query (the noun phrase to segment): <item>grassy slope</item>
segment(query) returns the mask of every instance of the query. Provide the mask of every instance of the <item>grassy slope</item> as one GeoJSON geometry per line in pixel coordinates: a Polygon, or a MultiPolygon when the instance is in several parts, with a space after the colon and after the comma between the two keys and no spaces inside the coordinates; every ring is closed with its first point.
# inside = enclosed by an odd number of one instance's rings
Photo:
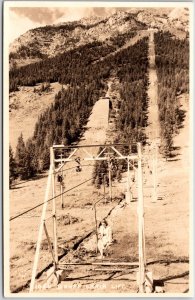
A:
{"type": "MultiPolygon", "coordinates": [[[[61,89],[61,85],[57,82],[51,84],[51,91],[47,92],[40,93],[33,93],[34,87],[21,87],[19,91],[10,93],[10,108],[11,106],[9,117],[9,124],[10,138],[9,136],[10,143],[14,150],[17,144],[18,136],[22,133],[25,140],[32,136],[35,124],[37,120],[39,115],[45,111],[47,107],[51,105],[54,101],[55,94],[61,89]],[[11,108],[15,106],[17,108],[11,108]]],[[[37,85],[35,88],[40,89],[41,85],[37,85]]]]}

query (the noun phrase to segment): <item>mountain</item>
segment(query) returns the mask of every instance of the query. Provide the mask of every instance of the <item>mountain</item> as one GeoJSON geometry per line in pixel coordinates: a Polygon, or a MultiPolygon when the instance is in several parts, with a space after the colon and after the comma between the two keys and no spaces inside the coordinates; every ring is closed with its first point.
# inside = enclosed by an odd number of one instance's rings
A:
{"type": "Polygon", "coordinates": [[[183,8],[176,9],[176,8],[133,8],[128,11],[119,11],[107,17],[96,17],[84,18],[78,21],[62,23],[36,28],[28,31],[13,41],[10,45],[10,60],[12,64],[16,61],[18,66],[28,64],[48,57],[52,57],[59,54],[83,45],[96,41],[109,41],[109,39],[115,37],[119,34],[123,34],[130,31],[145,30],[149,28],[154,28],[162,30],[170,30],[174,31],[178,29],[184,32],[188,30],[189,22],[189,13],[187,9],[183,8]]]}
{"type": "Polygon", "coordinates": [[[10,46],[10,58],[24,59],[29,58],[36,58],[41,59],[47,57],[51,57],[69,50],[82,45],[96,41],[103,41],[112,37],[114,37],[121,33],[124,33],[130,30],[134,31],[137,30],[146,29],[146,26],[135,18],[132,14],[125,12],[119,12],[107,18],[86,18],[79,21],[56,24],[49,26],[36,28],[28,31],[15,40],[10,46]]]}
{"type": "Polygon", "coordinates": [[[138,12],[137,16],[137,20],[144,23],[145,24],[149,27],[153,27],[162,30],[166,31],[167,30],[171,31],[175,30],[188,31],[189,29],[189,12],[187,8],[161,8],[157,9],[149,9],[138,12]]]}

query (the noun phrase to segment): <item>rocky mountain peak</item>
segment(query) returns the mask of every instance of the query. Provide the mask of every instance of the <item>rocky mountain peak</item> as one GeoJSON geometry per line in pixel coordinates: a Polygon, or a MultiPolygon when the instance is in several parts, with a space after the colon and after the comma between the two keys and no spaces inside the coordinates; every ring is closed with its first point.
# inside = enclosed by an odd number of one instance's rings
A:
{"type": "Polygon", "coordinates": [[[79,46],[96,41],[104,41],[120,33],[125,33],[128,31],[136,31],[151,28],[155,28],[159,30],[171,30],[171,28],[177,28],[184,31],[188,30],[188,18],[189,12],[185,8],[177,9],[137,8],[133,8],[127,11],[121,10],[107,16],[91,16],[77,21],[60,23],[56,24],[32,29],[28,31],[15,40],[10,46],[10,59],[20,60],[26,61],[27,64],[29,60],[39,60],[47,57],[51,57],[79,46]]]}

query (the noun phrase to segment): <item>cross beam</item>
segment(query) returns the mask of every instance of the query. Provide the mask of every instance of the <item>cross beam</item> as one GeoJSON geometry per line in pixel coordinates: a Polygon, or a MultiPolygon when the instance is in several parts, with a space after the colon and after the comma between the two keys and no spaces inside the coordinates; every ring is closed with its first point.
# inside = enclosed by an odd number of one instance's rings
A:
{"type": "MultiPolygon", "coordinates": [[[[53,146],[54,156],[54,162],[58,163],[59,162],[61,163],[70,162],[74,160],[72,157],[77,153],[80,148],[82,148],[83,152],[88,156],[82,159],[86,161],[100,160],[100,161],[104,160],[108,160],[110,159],[110,155],[113,155],[115,159],[124,160],[126,159],[130,161],[133,160],[137,160],[139,159],[139,155],[134,154],[124,155],[118,150],[117,151],[116,146],[119,146],[130,147],[126,144],[107,144],[101,145],[76,145],[72,146],[56,145],[53,146]],[[56,158],[55,155],[56,150],[73,150],[69,155],[68,157],[62,157],[62,151],[61,153],[60,158],[56,158]],[[95,148],[103,147],[103,151],[102,149],[99,154],[95,155],[88,150],[84,149],[87,148],[94,148],[97,147],[95,148]],[[108,155],[109,154],[104,152],[109,148],[113,151],[113,152],[108,155]],[[108,156],[103,156],[103,155],[107,155],[108,156]]],[[[136,145],[131,145],[134,146],[136,145]]]]}
{"type": "MultiPolygon", "coordinates": [[[[80,148],[84,148],[99,147],[107,147],[118,146],[122,146],[129,147],[129,144],[124,144],[117,143],[113,144],[99,144],[83,145],[67,145],[69,146],[61,145],[53,145],[53,149],[65,149],[80,148]]],[[[137,144],[132,144],[135,145],[137,144]]]]}
{"type": "MultiPolygon", "coordinates": [[[[116,157],[118,156],[114,157],[114,158],[118,160],[123,160],[127,159],[130,160],[134,160],[138,159],[138,156],[134,156],[136,155],[132,156],[124,156],[116,157]]],[[[96,161],[101,160],[103,161],[104,160],[108,160],[111,158],[107,156],[108,157],[91,157],[93,158],[88,157],[83,160],[87,160],[85,161],[98,160],[96,161]]]]}

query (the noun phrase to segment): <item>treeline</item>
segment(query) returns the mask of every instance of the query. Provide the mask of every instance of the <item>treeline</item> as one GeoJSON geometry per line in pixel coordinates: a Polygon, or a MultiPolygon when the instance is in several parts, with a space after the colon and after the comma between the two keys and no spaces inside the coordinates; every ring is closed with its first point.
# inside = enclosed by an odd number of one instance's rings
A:
{"type": "Polygon", "coordinates": [[[117,45],[115,46],[122,47],[128,40],[129,42],[129,39],[133,38],[137,33],[136,29],[135,31],[132,30],[124,33],[120,33],[116,36],[118,37],[112,37],[106,40],[108,43],[109,41],[113,44],[111,45],[117,45]]]}
{"type": "Polygon", "coordinates": [[[56,82],[73,85],[77,82],[83,82],[86,80],[90,81],[93,80],[93,75],[86,72],[86,68],[91,62],[100,58],[115,50],[115,47],[111,46],[104,45],[99,42],[93,42],[93,43],[78,47],[77,49],[71,50],[63,54],[54,57],[16,69],[10,71],[10,92],[16,90],[17,90],[18,86],[33,86],[37,83],[46,82],[56,82]],[[92,76],[90,79],[90,74],[92,76]]]}
{"type": "Polygon", "coordinates": [[[19,86],[33,86],[37,83],[46,82],[50,82],[50,83],[58,81],[59,83],[68,84],[72,85],[74,82],[79,80],[84,81],[89,78],[89,74],[86,71],[86,67],[92,63],[97,61],[101,58],[115,51],[120,47],[125,44],[125,42],[135,36],[136,32],[130,32],[132,31],[123,34],[119,34],[116,38],[109,39],[104,42],[93,42],[69,51],[51,58],[46,58],[39,62],[34,63],[29,65],[18,68],[14,68],[10,70],[9,77],[10,83],[9,88],[10,92],[17,91],[19,86]]]}
{"type": "Polygon", "coordinates": [[[43,27],[38,27],[34,29],[32,29],[32,32],[36,33],[40,31],[41,32],[48,33],[52,35],[53,35],[57,32],[55,31],[61,31],[64,33],[75,30],[76,28],[80,28],[86,30],[90,29],[91,28],[95,27],[101,24],[105,24],[107,21],[107,19],[102,19],[104,20],[97,21],[96,23],[88,24],[84,24],[77,22],[79,21],[75,21],[68,23],[68,22],[64,24],[53,26],[55,25],[47,25],[43,27]]]}
{"type": "MultiPolygon", "coordinates": [[[[146,139],[144,132],[144,127],[147,126],[147,116],[148,98],[147,94],[148,82],[148,38],[144,38],[134,45],[128,48],[123,50],[107,60],[107,64],[112,65],[116,71],[116,75],[120,81],[120,101],[118,101],[118,118],[116,118],[116,134],[115,143],[123,143],[129,145],[139,142],[145,143],[146,139]]],[[[109,166],[107,161],[97,162],[95,166],[94,175],[94,183],[98,188],[103,184],[108,184],[108,170],[109,166]]],[[[111,166],[111,174],[112,180],[121,180],[122,172],[126,170],[127,166],[127,162],[121,160],[120,163],[114,159],[111,166]]],[[[120,147],[120,151],[125,154],[129,154],[129,147],[120,147]]]]}
{"type": "Polygon", "coordinates": [[[10,52],[9,56],[9,60],[13,59],[17,59],[36,58],[44,59],[47,58],[47,55],[41,53],[39,49],[39,45],[37,41],[35,42],[32,43],[34,44],[28,44],[28,46],[21,45],[18,50],[17,52],[10,52]]]}
{"type": "Polygon", "coordinates": [[[121,86],[120,91],[121,101],[118,106],[119,110],[119,117],[117,121],[117,129],[120,131],[118,139],[123,140],[130,144],[139,141],[146,142],[143,134],[143,129],[147,124],[147,113],[148,99],[147,95],[148,79],[148,38],[145,37],[134,45],[122,51],[115,56],[115,63],[118,67],[117,75],[120,81],[121,86]]]}
{"type": "Polygon", "coordinates": [[[161,129],[161,135],[163,142],[163,151],[166,157],[172,155],[173,145],[173,137],[178,131],[183,121],[184,117],[184,111],[180,108],[180,104],[177,98],[180,94],[184,93],[189,92],[189,43],[188,39],[181,40],[171,36],[170,32],[159,32],[154,35],[155,44],[156,64],[158,80],[159,83],[158,88],[158,99],[159,113],[161,129]]]}
{"type": "Polygon", "coordinates": [[[9,148],[9,181],[10,187],[15,179],[19,178],[23,180],[26,179],[31,178],[37,174],[38,164],[38,159],[36,155],[35,143],[30,139],[25,143],[22,135],[22,133],[18,139],[18,143],[16,149],[15,156],[12,149],[10,145],[9,148]]]}

